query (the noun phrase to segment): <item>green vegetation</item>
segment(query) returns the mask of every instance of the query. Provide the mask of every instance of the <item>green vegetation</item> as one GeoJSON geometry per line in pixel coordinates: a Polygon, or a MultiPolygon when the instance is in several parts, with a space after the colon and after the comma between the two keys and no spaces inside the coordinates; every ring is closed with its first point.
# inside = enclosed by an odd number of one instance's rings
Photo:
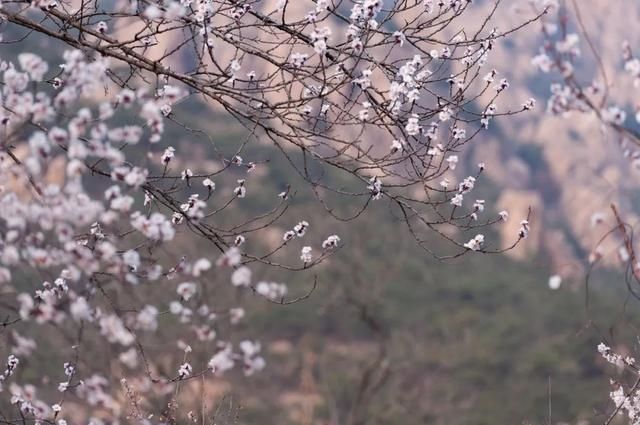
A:
{"type": "MultiPolygon", "coordinates": [[[[624,306],[627,294],[622,277],[604,273],[593,278],[588,311],[585,302],[583,280],[566,281],[558,292],[548,289],[549,272],[543,255],[524,264],[498,255],[470,255],[451,262],[438,262],[418,247],[407,230],[397,223],[383,200],[355,222],[339,223],[321,213],[317,202],[279,154],[265,146],[251,147],[242,155],[253,160],[269,160],[273,175],[261,177],[259,190],[265,192],[265,205],[253,204],[251,214],[264,207],[282,184],[290,184],[297,193],[288,216],[310,221],[314,239],[333,233],[340,234],[345,247],[318,272],[319,287],[308,300],[288,306],[277,306],[256,298],[249,321],[252,333],[265,342],[269,367],[259,377],[233,377],[235,401],[244,405],[239,418],[242,423],[278,424],[302,422],[297,415],[303,408],[285,401],[287,393],[309,398],[313,418],[320,423],[347,416],[354,402],[363,372],[375,359],[379,346],[385,346],[389,365],[379,365],[373,376],[386,375],[382,384],[366,398],[362,423],[389,424],[458,424],[547,423],[550,402],[553,421],[597,420],[608,411],[608,377],[614,372],[600,360],[595,347],[601,341],[626,344],[633,342],[631,322],[639,321],[632,304],[624,306]],[[359,306],[366,306],[366,313],[383,329],[381,333],[372,330],[359,306]],[[284,340],[290,344],[285,353],[273,347],[284,340]]],[[[293,297],[304,293],[310,289],[313,279],[309,274],[286,276],[293,297]]],[[[524,148],[520,154],[537,162],[539,155],[535,149],[524,148]]],[[[345,213],[353,206],[336,198],[337,211],[345,213]]],[[[330,170],[324,170],[324,178],[341,178],[330,170]]],[[[434,241],[434,250],[446,250],[441,241],[434,241]]],[[[499,188],[483,186],[491,194],[499,188]]]]}

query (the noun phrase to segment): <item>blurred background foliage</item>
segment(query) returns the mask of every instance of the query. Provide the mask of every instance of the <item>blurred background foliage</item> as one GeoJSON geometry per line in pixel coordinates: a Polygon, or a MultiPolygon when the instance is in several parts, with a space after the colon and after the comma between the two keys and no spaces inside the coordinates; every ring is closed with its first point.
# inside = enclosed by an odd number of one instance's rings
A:
{"type": "MultiPolygon", "coordinates": [[[[451,261],[437,261],[420,249],[386,203],[380,202],[353,222],[343,223],[329,217],[282,154],[266,143],[251,143],[241,154],[246,161],[268,162],[268,166],[259,166],[246,185],[252,196],[229,213],[249,217],[273,207],[277,194],[290,184],[293,194],[287,227],[304,218],[311,223],[310,233],[318,240],[333,233],[340,235],[344,247],[317,269],[318,288],[308,299],[288,306],[276,305],[251,296],[243,331],[262,341],[268,368],[249,379],[238,372],[189,383],[178,402],[196,409],[202,401],[219,409],[218,422],[267,425],[332,423],[347,418],[354,424],[431,424],[464,425],[542,423],[564,421],[574,423],[578,418],[601,424],[608,411],[608,380],[612,370],[597,356],[596,345],[606,339],[611,345],[633,341],[639,317],[636,300],[630,300],[622,276],[609,271],[595,271],[588,289],[583,279],[566,280],[560,290],[550,291],[547,282],[551,272],[549,255],[542,251],[522,262],[500,255],[471,255],[451,261]]],[[[227,158],[233,156],[246,131],[227,117],[214,114],[194,98],[176,108],[175,120],[204,132],[186,132],[181,125],[170,125],[157,152],[170,145],[177,149],[177,162],[206,168],[208,155],[214,147],[227,158]]],[[[545,184],[548,166],[539,144],[508,145],[498,120],[490,133],[535,171],[532,185],[546,187],[543,198],[551,205],[558,196],[553,186],[545,184]]],[[[70,349],[62,343],[50,340],[50,346],[42,347],[20,372],[23,382],[36,382],[44,376],[56,376],[70,349]]],[[[312,274],[282,275],[267,269],[259,278],[286,281],[293,297],[310,291],[314,278],[312,274]]],[[[208,242],[184,236],[177,248],[190,258],[219,255],[208,242]]],[[[490,206],[499,196],[501,182],[483,181],[477,192],[490,206]]],[[[347,187],[353,183],[336,171],[313,164],[316,175],[347,187]]],[[[103,341],[97,340],[87,349],[95,351],[95,360],[108,363],[113,355],[103,341]]],[[[352,199],[328,198],[338,213],[347,215],[357,210],[352,199]]],[[[213,297],[237,297],[226,280],[212,282],[213,297]]],[[[169,342],[190,337],[172,334],[172,316],[163,316],[160,323],[169,342]]],[[[35,286],[31,276],[20,276],[24,290],[35,286]]],[[[194,370],[204,369],[209,357],[193,360],[194,370]]],[[[448,248],[434,238],[431,249],[445,253],[448,248]]],[[[21,48],[11,44],[3,54],[10,56],[21,48]]],[[[302,161],[298,152],[290,152],[292,162],[302,161]]],[[[46,46],[53,63],[57,51],[46,46]]],[[[166,346],[146,346],[151,350],[167,350],[166,346]]],[[[220,188],[234,184],[230,182],[217,182],[220,188]]],[[[147,154],[144,145],[139,146],[141,157],[147,154]]],[[[237,179],[246,175],[239,169],[237,179]]]]}

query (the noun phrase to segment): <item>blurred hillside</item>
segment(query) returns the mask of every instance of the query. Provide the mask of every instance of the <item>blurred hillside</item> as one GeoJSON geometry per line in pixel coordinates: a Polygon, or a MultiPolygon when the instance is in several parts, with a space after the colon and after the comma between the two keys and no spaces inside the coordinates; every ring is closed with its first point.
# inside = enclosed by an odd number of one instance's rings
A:
{"type": "MultiPolygon", "coordinates": [[[[437,262],[418,248],[408,232],[384,205],[370,210],[356,222],[340,223],[320,211],[316,200],[280,153],[265,145],[251,145],[244,156],[270,165],[258,168],[248,183],[264,195],[229,213],[250,216],[265,210],[275,195],[288,183],[296,193],[288,213],[292,221],[302,217],[311,223],[310,236],[339,233],[345,246],[318,270],[318,288],[307,300],[288,306],[273,305],[260,297],[250,297],[242,332],[263,342],[268,368],[251,378],[239,372],[184,383],[179,400],[181,411],[198,410],[204,400],[208,409],[216,410],[219,423],[262,424],[339,424],[349,419],[355,424],[421,424],[474,425],[504,423],[547,423],[548,407],[551,398],[553,423],[582,419],[598,424],[610,407],[607,402],[609,369],[594,349],[604,339],[623,352],[633,351],[634,329],[640,322],[634,302],[625,306],[626,293],[621,276],[603,272],[593,277],[586,309],[584,282],[580,279],[566,280],[559,291],[550,290],[547,283],[553,261],[544,253],[533,254],[524,261],[493,255],[466,256],[453,262],[437,262]]],[[[186,103],[176,113],[176,119],[213,136],[217,149],[230,155],[243,135],[243,129],[203,110],[197,103],[186,103]]],[[[166,139],[180,150],[179,160],[199,170],[214,166],[207,157],[208,137],[185,132],[179,125],[169,125],[166,139]]],[[[55,375],[69,348],[52,340],[26,363],[23,381],[32,382],[55,375]]],[[[161,326],[169,344],[142,343],[150,353],[167,352],[166,374],[170,370],[173,341],[182,340],[211,353],[213,342],[198,342],[193,335],[176,332],[171,317],[162,319],[161,326]]],[[[190,258],[218,255],[208,242],[183,232],[175,249],[190,258]]],[[[267,271],[263,278],[288,282],[292,298],[307,293],[314,282],[311,274],[293,275],[267,271]]],[[[124,373],[112,351],[96,342],[96,358],[111,365],[115,384],[124,373]]],[[[229,284],[210,288],[216,298],[235,296],[229,284]]],[[[161,397],[144,406],[150,412],[163,411],[167,399],[161,397]]],[[[205,368],[210,355],[192,358],[194,370],[205,368]]],[[[336,210],[347,215],[354,207],[347,202],[337,203],[336,210]]],[[[484,188],[488,197],[501,192],[498,185],[484,188]]],[[[436,238],[430,246],[437,251],[447,248],[436,238]]],[[[84,419],[82,407],[77,405],[78,420],[84,419]]],[[[339,180],[341,176],[329,173],[325,178],[339,180]]],[[[247,242],[269,245],[269,240],[247,242]]],[[[24,288],[34,285],[25,277],[24,288]]],[[[141,385],[129,377],[131,386],[141,385]]],[[[231,186],[219,181],[220,188],[231,186]]]]}
{"type": "MultiPolygon", "coordinates": [[[[498,46],[490,66],[496,66],[510,81],[514,106],[533,95],[539,99],[538,111],[514,119],[496,120],[489,134],[478,140],[468,164],[485,162],[492,182],[481,189],[491,210],[509,209],[513,217],[523,216],[529,206],[534,207],[533,234],[514,256],[467,256],[448,264],[429,259],[385,206],[369,211],[356,222],[344,224],[325,216],[310,191],[276,150],[266,145],[250,146],[244,156],[257,161],[269,161],[269,166],[255,170],[265,202],[243,205],[245,215],[263,210],[272,195],[290,184],[296,193],[290,216],[306,218],[316,234],[339,234],[346,246],[319,270],[319,288],[308,300],[289,306],[272,305],[257,297],[252,303],[249,332],[264,341],[269,369],[249,379],[235,374],[190,383],[180,403],[197,409],[204,391],[209,406],[219,406],[223,423],[261,424],[334,424],[347,417],[360,424],[423,424],[472,425],[514,423],[547,423],[550,401],[552,406],[551,423],[585,420],[600,424],[608,411],[608,368],[598,358],[595,347],[603,338],[620,345],[632,341],[633,325],[638,323],[637,309],[625,306],[626,292],[620,276],[607,272],[594,276],[587,310],[581,268],[598,235],[591,231],[591,216],[616,201],[627,213],[640,208],[637,173],[626,165],[616,147],[586,116],[565,121],[545,116],[543,105],[549,84],[529,65],[540,38],[534,25],[498,46]],[[554,272],[569,277],[558,292],[549,290],[547,280],[554,272]],[[389,361],[376,362],[382,348],[389,361]]],[[[608,36],[594,38],[607,64],[618,65],[622,38],[640,41],[640,28],[617,24],[640,18],[640,7],[627,7],[596,0],[580,1],[586,25],[608,36]]],[[[244,130],[211,107],[194,102],[175,110],[178,119],[210,135],[218,148],[231,155],[244,130]]],[[[179,147],[179,158],[196,170],[211,167],[207,139],[171,126],[163,143],[179,147]]],[[[494,19],[502,29],[522,20],[513,3],[506,2],[494,19]]],[[[196,256],[211,249],[200,240],[182,240],[185,256],[196,256]]],[[[303,294],[312,284],[309,275],[288,282],[293,293],[303,294]]],[[[33,361],[54,364],[49,353],[39,353],[33,361]]],[[[304,13],[309,1],[292,4],[304,13]]],[[[349,204],[337,204],[338,211],[350,212],[349,204]]],[[[508,225],[503,228],[510,240],[515,231],[508,225]]],[[[209,359],[201,358],[193,367],[199,369],[209,359]]],[[[42,45],[34,42],[33,52],[41,53],[42,45]]],[[[585,72],[589,74],[591,59],[585,58],[585,72]]],[[[52,57],[59,46],[47,46],[52,57]]],[[[161,50],[173,41],[163,40],[161,50]]],[[[34,371],[30,379],[40,379],[34,371]]]]}
{"type": "MultiPolygon", "coordinates": [[[[338,233],[346,246],[319,271],[319,288],[307,301],[289,306],[274,306],[257,299],[247,322],[267,344],[269,370],[250,379],[239,376],[225,377],[217,390],[243,406],[240,423],[274,423],[311,424],[340,423],[353,414],[356,423],[411,424],[444,424],[547,423],[549,397],[552,402],[552,423],[582,419],[598,424],[608,410],[607,373],[611,372],[599,357],[594,347],[602,340],[610,341],[624,352],[633,351],[634,327],[640,318],[633,305],[625,305],[627,293],[621,276],[608,272],[597,272],[588,291],[582,278],[566,279],[560,291],[551,291],[547,284],[555,262],[547,252],[534,253],[524,260],[498,256],[466,256],[453,262],[438,262],[425,254],[386,207],[371,209],[356,222],[339,223],[318,211],[316,199],[277,153],[267,146],[254,146],[245,154],[259,160],[269,159],[270,165],[259,177],[266,197],[288,183],[297,191],[290,214],[308,219],[317,234],[338,233]],[[374,385],[364,394],[359,393],[364,375],[374,385]],[[389,362],[376,363],[382,348],[389,362]]],[[[295,293],[304,293],[311,285],[311,277],[294,277],[289,285],[295,293]]],[[[233,132],[219,139],[223,147],[233,148],[235,137],[233,132]]],[[[483,189],[488,199],[502,191],[498,183],[483,189]]],[[[201,147],[193,147],[189,164],[201,157],[201,147]]],[[[355,207],[341,202],[336,208],[345,215],[355,207]]],[[[431,247],[437,251],[447,247],[435,238],[431,247]]],[[[217,125],[199,122],[202,127],[215,131],[217,125]]],[[[194,253],[201,249],[197,242],[188,249],[194,253]]],[[[340,175],[328,174],[326,179],[339,179],[340,175]]]]}

